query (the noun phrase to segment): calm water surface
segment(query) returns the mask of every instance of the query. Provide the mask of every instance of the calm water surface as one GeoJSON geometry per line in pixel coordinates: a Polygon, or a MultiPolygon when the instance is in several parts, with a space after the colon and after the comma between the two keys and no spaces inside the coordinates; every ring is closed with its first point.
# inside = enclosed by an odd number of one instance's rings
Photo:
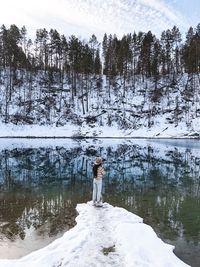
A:
{"type": "Polygon", "coordinates": [[[194,140],[78,140],[1,140],[0,145],[0,258],[18,258],[32,251],[45,246],[60,236],[67,230],[74,226],[77,214],[75,208],[77,203],[87,202],[91,198],[92,182],[91,166],[96,155],[101,155],[104,160],[104,166],[106,173],[104,180],[103,196],[105,201],[124,208],[144,218],[144,222],[152,226],[158,236],[168,243],[175,245],[175,254],[184,261],[194,267],[199,266],[200,258],[200,141],[194,140]]]}

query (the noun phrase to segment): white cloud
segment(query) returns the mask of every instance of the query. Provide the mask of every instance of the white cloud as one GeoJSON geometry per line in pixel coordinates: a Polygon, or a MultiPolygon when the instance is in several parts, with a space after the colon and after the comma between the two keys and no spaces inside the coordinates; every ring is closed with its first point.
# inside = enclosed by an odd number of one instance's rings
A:
{"type": "Polygon", "coordinates": [[[37,28],[55,28],[61,33],[68,35],[75,34],[83,37],[87,37],[94,33],[98,36],[102,37],[105,32],[110,33],[115,33],[120,36],[125,33],[136,31],[145,31],[152,30],[152,32],[158,34],[163,30],[173,27],[173,25],[176,25],[182,29],[188,26],[184,18],[178,13],[168,6],[161,0],[36,0],[32,1],[22,0],[7,0],[1,2],[0,20],[0,24],[4,24],[8,26],[13,23],[20,27],[25,25],[32,36],[37,28]]]}

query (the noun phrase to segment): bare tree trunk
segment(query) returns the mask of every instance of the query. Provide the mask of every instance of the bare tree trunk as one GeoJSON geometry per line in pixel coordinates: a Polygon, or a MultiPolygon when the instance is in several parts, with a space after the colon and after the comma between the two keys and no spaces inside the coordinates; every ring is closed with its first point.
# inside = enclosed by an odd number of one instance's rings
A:
{"type": "Polygon", "coordinates": [[[8,100],[9,96],[8,97],[9,92],[7,91],[9,91],[8,87],[9,87],[7,83],[6,87],[5,91],[6,89],[5,96],[5,121],[4,119],[5,123],[8,123],[9,121],[9,98],[8,100]]]}
{"type": "Polygon", "coordinates": [[[83,74],[81,76],[81,95],[82,93],[81,99],[82,107],[83,115],[85,115],[84,99],[84,87],[83,74]]]}
{"type": "Polygon", "coordinates": [[[62,70],[59,72],[61,73],[60,80],[60,86],[61,90],[59,102],[59,109],[61,112],[62,104],[63,90],[63,86],[64,72],[62,67],[62,70]]]}
{"type": "Polygon", "coordinates": [[[86,112],[90,111],[89,110],[89,96],[88,83],[88,74],[86,74],[86,112]]]}
{"type": "Polygon", "coordinates": [[[29,98],[28,113],[31,113],[32,109],[32,78],[31,73],[29,73],[28,77],[28,81],[29,87],[28,85],[29,92],[28,90],[29,94],[28,92],[29,98]]]}
{"type": "Polygon", "coordinates": [[[13,83],[13,74],[11,69],[11,65],[9,68],[9,101],[11,101],[12,97],[13,83]]]}

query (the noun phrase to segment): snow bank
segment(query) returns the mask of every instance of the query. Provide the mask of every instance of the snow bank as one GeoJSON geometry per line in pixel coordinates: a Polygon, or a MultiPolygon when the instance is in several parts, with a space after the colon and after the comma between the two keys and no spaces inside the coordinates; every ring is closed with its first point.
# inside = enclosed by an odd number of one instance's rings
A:
{"type": "Polygon", "coordinates": [[[71,137],[75,135],[77,131],[77,127],[73,125],[70,124],[62,127],[46,126],[32,125],[17,125],[0,123],[0,137],[71,137]]]}
{"type": "Polygon", "coordinates": [[[105,204],[104,208],[93,207],[89,201],[87,204],[77,204],[77,210],[79,214],[76,219],[77,225],[62,236],[46,247],[32,253],[18,260],[0,260],[0,267],[59,267],[63,266],[74,267],[99,267],[103,266],[122,267],[131,267],[135,266],[140,267],[181,267],[188,266],[176,257],[173,253],[173,247],[166,244],[158,238],[151,227],[143,223],[143,219],[129,212],[124,209],[105,204]]]}
{"type": "Polygon", "coordinates": [[[92,128],[86,124],[81,127],[76,125],[70,124],[63,126],[58,127],[54,126],[25,125],[21,125],[5,124],[0,122],[0,137],[21,137],[25,138],[36,137],[45,137],[72,138],[81,137],[120,138],[177,138],[199,138],[200,134],[200,123],[196,120],[194,129],[189,131],[186,127],[185,124],[181,123],[176,127],[172,125],[167,124],[160,121],[160,123],[151,128],[149,128],[142,126],[138,129],[133,129],[121,130],[116,126],[108,127],[110,126],[101,126],[95,125],[92,128]]]}

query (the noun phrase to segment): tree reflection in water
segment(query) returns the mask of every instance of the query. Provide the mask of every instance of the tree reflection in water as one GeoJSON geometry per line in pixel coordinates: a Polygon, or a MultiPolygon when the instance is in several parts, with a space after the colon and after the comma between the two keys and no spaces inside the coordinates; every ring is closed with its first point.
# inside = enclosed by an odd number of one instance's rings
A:
{"type": "MultiPolygon", "coordinates": [[[[91,165],[96,155],[101,155],[104,159],[104,165],[106,172],[104,183],[104,199],[111,204],[123,207],[143,217],[145,222],[151,225],[160,237],[175,245],[179,251],[179,242],[184,242],[190,246],[192,242],[195,249],[200,249],[200,219],[199,215],[200,205],[199,185],[200,181],[200,153],[194,147],[179,145],[172,145],[147,141],[126,141],[113,145],[111,140],[109,144],[105,144],[101,141],[91,142],[76,142],[71,146],[56,146],[56,140],[54,147],[32,148],[17,148],[9,150],[2,150],[0,156],[0,237],[9,239],[14,241],[17,237],[26,240],[26,229],[33,227],[39,235],[54,236],[74,226],[76,214],[75,208],[77,203],[85,202],[91,198],[92,180],[91,165]]],[[[181,257],[188,262],[193,256],[190,250],[189,260],[179,252],[181,257]]]]}

